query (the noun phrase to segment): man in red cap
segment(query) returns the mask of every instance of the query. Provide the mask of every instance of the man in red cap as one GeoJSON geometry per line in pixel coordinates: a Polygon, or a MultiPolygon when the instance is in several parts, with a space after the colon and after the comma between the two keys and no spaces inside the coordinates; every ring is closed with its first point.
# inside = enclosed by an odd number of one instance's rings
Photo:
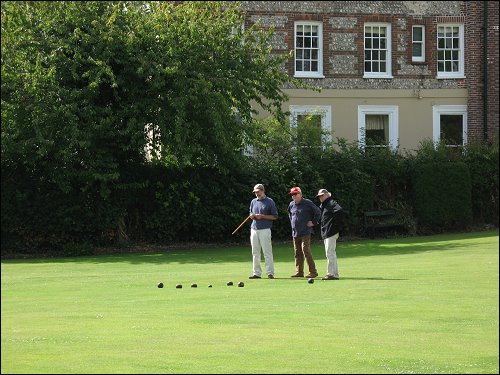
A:
{"type": "Polygon", "coordinates": [[[305,277],[310,278],[314,278],[318,276],[314,260],[312,256],[310,244],[313,231],[313,227],[319,223],[321,211],[310,199],[303,198],[300,187],[293,187],[289,193],[293,198],[289,205],[288,212],[291,224],[295,257],[296,273],[291,277],[304,277],[304,260],[306,260],[309,270],[309,274],[305,277]]]}

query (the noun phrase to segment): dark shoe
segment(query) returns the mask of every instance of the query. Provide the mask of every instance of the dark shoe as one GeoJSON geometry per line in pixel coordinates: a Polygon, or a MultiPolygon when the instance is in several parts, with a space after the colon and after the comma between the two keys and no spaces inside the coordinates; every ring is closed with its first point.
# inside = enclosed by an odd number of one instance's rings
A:
{"type": "Polygon", "coordinates": [[[292,277],[304,277],[304,275],[302,274],[298,274],[298,273],[291,276],[292,277]]]}
{"type": "Polygon", "coordinates": [[[268,276],[269,279],[274,279],[274,275],[270,274],[268,276]]]}
{"type": "Polygon", "coordinates": [[[318,276],[318,274],[316,273],[310,273],[310,274],[305,277],[308,278],[314,278],[318,276]]]}
{"type": "Polygon", "coordinates": [[[261,279],[261,276],[253,275],[248,278],[250,279],[261,279]]]}
{"type": "Polygon", "coordinates": [[[338,280],[340,279],[331,275],[327,275],[323,277],[322,280],[338,280]]]}

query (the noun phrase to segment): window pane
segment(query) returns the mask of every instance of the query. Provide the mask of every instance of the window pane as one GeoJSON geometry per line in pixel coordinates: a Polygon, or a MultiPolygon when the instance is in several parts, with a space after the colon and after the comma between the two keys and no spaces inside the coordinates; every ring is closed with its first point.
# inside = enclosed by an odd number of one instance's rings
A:
{"type": "Polygon", "coordinates": [[[321,120],[321,115],[311,114],[305,115],[297,115],[297,123],[298,141],[300,146],[305,146],[309,147],[313,146],[319,147],[322,145],[321,138],[322,133],[321,120]]]}
{"type": "Polygon", "coordinates": [[[446,145],[463,145],[463,115],[440,115],[440,128],[441,132],[440,136],[442,140],[444,140],[446,145]]]}
{"type": "Polygon", "coordinates": [[[412,52],[414,57],[421,57],[422,55],[422,45],[419,43],[414,43],[413,46],[413,52],[412,52]]]}
{"type": "Polygon", "coordinates": [[[388,40],[386,36],[387,34],[388,28],[384,26],[365,26],[365,72],[382,73],[387,73],[388,63],[387,65],[388,53],[388,40]]]}
{"type": "Polygon", "coordinates": [[[297,34],[296,32],[296,44],[295,46],[296,50],[295,59],[297,60],[295,64],[296,70],[304,73],[313,72],[319,72],[321,67],[319,62],[320,60],[321,44],[320,46],[321,38],[320,32],[322,26],[309,24],[296,25],[297,34]],[[310,60],[317,60],[316,64],[312,65],[310,60]],[[302,31],[299,37],[299,30],[302,31]],[[300,47],[301,51],[299,53],[298,51],[300,47]]]}
{"type": "Polygon", "coordinates": [[[420,27],[414,27],[413,30],[413,41],[422,41],[422,28],[420,27]]]}
{"type": "Polygon", "coordinates": [[[371,146],[375,145],[382,146],[387,146],[389,138],[389,116],[385,114],[378,115],[365,115],[365,142],[367,146],[371,146]]]}

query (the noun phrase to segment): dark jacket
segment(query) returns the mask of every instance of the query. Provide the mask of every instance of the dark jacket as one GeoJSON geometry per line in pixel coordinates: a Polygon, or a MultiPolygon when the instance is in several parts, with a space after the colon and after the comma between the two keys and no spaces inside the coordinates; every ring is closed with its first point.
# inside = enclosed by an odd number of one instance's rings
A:
{"type": "Polygon", "coordinates": [[[321,229],[321,238],[324,239],[328,238],[338,233],[342,230],[343,222],[343,217],[344,213],[342,208],[332,197],[328,197],[325,201],[321,203],[320,207],[321,211],[321,217],[320,221],[321,229]]]}

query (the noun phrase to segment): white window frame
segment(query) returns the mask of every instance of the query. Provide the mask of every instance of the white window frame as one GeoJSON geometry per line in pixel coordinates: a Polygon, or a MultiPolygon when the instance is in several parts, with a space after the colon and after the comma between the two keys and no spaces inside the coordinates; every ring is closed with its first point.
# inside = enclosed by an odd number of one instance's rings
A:
{"type": "Polygon", "coordinates": [[[441,124],[441,120],[440,122],[441,115],[462,115],[463,137],[463,145],[446,145],[449,147],[454,147],[463,146],[467,144],[467,105],[434,105],[433,108],[433,141],[436,146],[440,142],[441,124]]]}
{"type": "Polygon", "coordinates": [[[364,74],[363,78],[393,78],[392,73],[392,46],[391,27],[391,23],[365,23],[363,27],[363,68],[364,74]],[[365,67],[366,41],[365,36],[367,27],[385,27],[386,29],[386,66],[386,72],[366,72],[365,67]]]}
{"type": "MultiPolygon", "coordinates": [[[[437,67],[436,65],[437,75],[436,79],[450,79],[465,78],[464,67],[464,25],[462,24],[452,23],[454,24],[437,24],[436,41],[436,59],[437,67]],[[459,61],[458,72],[442,72],[438,71],[439,62],[438,58],[440,49],[439,46],[439,29],[445,27],[443,28],[452,27],[459,27],[459,34],[458,39],[460,44],[458,54],[459,61]]],[[[449,51],[446,48],[445,51],[449,51]]]]}
{"type": "Polygon", "coordinates": [[[289,105],[290,117],[290,125],[292,129],[297,128],[297,119],[299,115],[321,115],[321,124],[322,130],[325,134],[322,138],[322,143],[323,149],[332,139],[332,109],[330,105],[325,106],[321,105],[289,105]]]}
{"type": "Polygon", "coordinates": [[[389,134],[388,147],[393,150],[396,150],[399,146],[399,106],[383,105],[360,105],[358,108],[358,140],[360,147],[364,149],[366,146],[366,115],[388,115],[389,119],[389,134]]]}
{"type": "Polygon", "coordinates": [[[425,62],[425,26],[421,25],[414,25],[412,28],[412,61],[415,62],[425,62]],[[421,56],[417,56],[413,55],[413,45],[415,44],[421,44],[422,48],[421,49],[421,56]],[[415,40],[415,29],[417,28],[421,29],[422,40],[415,40]]]}
{"type": "Polygon", "coordinates": [[[294,77],[301,78],[326,78],[323,74],[323,26],[322,22],[316,21],[296,21],[294,24],[294,63],[294,77]],[[297,47],[296,43],[297,39],[297,25],[308,26],[318,26],[318,72],[309,71],[296,71],[297,53],[297,47]]]}

